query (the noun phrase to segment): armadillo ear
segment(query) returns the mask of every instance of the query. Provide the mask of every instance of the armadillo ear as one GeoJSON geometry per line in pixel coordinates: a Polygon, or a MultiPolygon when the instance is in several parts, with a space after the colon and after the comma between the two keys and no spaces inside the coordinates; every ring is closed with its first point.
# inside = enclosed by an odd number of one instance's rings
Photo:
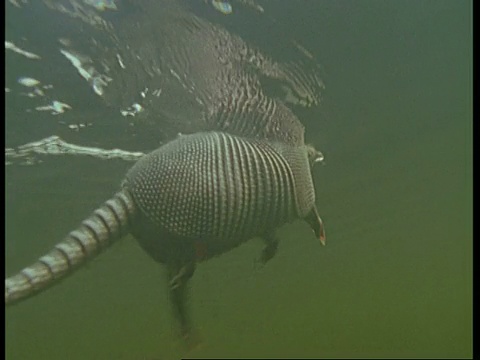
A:
{"type": "Polygon", "coordinates": [[[311,168],[316,163],[324,163],[324,157],[323,153],[317,150],[313,145],[307,144],[306,143],[307,152],[311,168]]]}

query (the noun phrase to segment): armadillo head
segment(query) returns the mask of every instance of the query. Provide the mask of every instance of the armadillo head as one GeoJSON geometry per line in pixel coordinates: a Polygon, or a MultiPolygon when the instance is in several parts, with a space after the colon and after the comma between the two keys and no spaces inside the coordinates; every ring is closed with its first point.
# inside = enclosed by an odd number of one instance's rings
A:
{"type": "Polygon", "coordinates": [[[326,164],[324,162],[324,157],[323,153],[317,150],[314,146],[310,144],[306,144],[307,152],[310,165],[311,169],[316,163],[326,164]]]}

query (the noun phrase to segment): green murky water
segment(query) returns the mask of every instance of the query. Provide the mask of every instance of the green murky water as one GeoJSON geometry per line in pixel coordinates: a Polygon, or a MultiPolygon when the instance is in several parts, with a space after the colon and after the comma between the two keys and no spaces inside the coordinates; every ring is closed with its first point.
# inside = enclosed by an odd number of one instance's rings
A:
{"type": "MultiPolygon", "coordinates": [[[[326,226],[327,246],[322,248],[302,222],[281,228],[282,243],[277,257],[262,270],[254,270],[253,261],[263,245],[255,240],[221,257],[199,266],[192,282],[192,312],[203,339],[202,345],[188,353],[174,334],[162,269],[150,260],[131,239],[125,239],[65,281],[41,295],[6,311],[6,359],[173,359],[183,357],[350,357],[359,358],[426,357],[472,357],[472,5],[470,1],[336,1],[316,2],[279,2],[271,15],[306,46],[325,68],[326,98],[322,108],[305,113],[308,140],[324,151],[327,165],[315,168],[317,203],[326,226]]],[[[11,274],[44,253],[93,209],[114,192],[129,163],[92,160],[53,159],[31,171],[30,167],[6,167],[6,234],[7,272],[11,274]]]]}

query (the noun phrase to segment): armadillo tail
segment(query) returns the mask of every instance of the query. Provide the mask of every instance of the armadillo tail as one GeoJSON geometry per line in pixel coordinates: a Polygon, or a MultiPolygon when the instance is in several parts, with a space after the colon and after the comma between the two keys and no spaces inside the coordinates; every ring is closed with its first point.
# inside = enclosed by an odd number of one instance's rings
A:
{"type": "Polygon", "coordinates": [[[101,206],[75,230],[69,233],[63,241],[58,244],[47,254],[32,265],[23,269],[18,274],[5,279],[5,305],[11,305],[38,293],[56,283],[60,279],[70,274],[83,263],[129,232],[130,226],[129,224],[135,213],[135,208],[133,200],[128,192],[124,190],[119,192],[101,206]]]}

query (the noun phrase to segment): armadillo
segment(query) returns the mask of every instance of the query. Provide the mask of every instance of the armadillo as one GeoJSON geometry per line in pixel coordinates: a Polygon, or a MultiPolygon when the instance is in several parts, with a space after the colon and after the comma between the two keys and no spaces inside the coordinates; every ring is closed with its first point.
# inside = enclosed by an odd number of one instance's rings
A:
{"type": "Polygon", "coordinates": [[[70,273],[85,261],[128,233],[132,233],[144,250],[156,261],[166,265],[169,276],[169,286],[174,312],[179,321],[182,333],[187,335],[191,328],[186,309],[186,290],[187,282],[194,272],[196,263],[228,251],[252,237],[259,236],[265,238],[266,246],[261,255],[261,260],[264,264],[274,256],[278,242],[274,229],[285,223],[298,219],[305,219],[323,244],[325,235],[322,222],[315,207],[315,195],[311,172],[311,161],[319,160],[319,155],[307,146],[293,146],[283,143],[241,137],[221,132],[205,132],[181,136],[140,159],[127,173],[119,191],[96,210],[51,251],[32,265],[5,280],[5,303],[9,305],[38,293],[70,273]]]}

